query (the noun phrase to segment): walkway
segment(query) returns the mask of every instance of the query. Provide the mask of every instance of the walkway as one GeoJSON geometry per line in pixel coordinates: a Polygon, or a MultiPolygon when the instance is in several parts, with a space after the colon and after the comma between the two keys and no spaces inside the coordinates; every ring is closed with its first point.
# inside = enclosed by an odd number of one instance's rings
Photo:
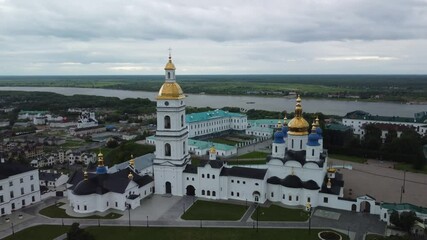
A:
{"type": "MultiPolygon", "coordinates": [[[[250,217],[255,210],[255,205],[251,205],[243,216],[239,221],[185,221],[180,219],[181,214],[189,208],[193,202],[193,197],[168,197],[161,195],[155,195],[150,199],[142,203],[142,206],[131,211],[131,226],[182,227],[212,227],[235,228],[255,228],[256,224],[250,217]],[[153,201],[156,205],[155,209],[163,211],[157,219],[153,220],[155,217],[148,219],[141,209],[146,209],[145,206],[153,204],[153,201]]],[[[350,234],[351,239],[362,240],[364,233],[369,232],[383,234],[385,229],[385,223],[379,221],[378,216],[322,208],[324,210],[339,213],[340,217],[336,220],[313,216],[311,223],[312,228],[331,228],[340,231],[345,234],[350,234]]],[[[14,231],[16,232],[32,226],[43,224],[60,225],[64,224],[69,225],[77,221],[76,219],[54,219],[39,215],[38,211],[43,208],[54,203],[59,200],[65,200],[57,198],[52,198],[43,203],[36,204],[21,211],[16,211],[13,215],[22,212],[32,216],[22,220],[21,222],[14,222],[14,231]]],[[[111,226],[128,226],[128,215],[125,212],[120,219],[78,219],[81,226],[111,226]]],[[[258,222],[259,228],[308,228],[308,222],[258,222]]],[[[6,223],[3,221],[0,225],[0,239],[12,234],[11,223],[6,223]]]]}

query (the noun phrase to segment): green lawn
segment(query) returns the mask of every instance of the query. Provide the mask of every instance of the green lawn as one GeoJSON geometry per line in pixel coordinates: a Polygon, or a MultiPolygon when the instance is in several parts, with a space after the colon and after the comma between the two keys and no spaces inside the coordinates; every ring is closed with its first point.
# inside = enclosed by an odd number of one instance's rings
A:
{"type": "Polygon", "coordinates": [[[366,161],[366,159],[364,158],[354,156],[350,156],[338,154],[329,154],[329,158],[331,158],[339,160],[354,162],[359,163],[365,163],[366,161]]]}
{"type": "Polygon", "coordinates": [[[40,226],[36,226],[28,228],[16,233],[15,234],[8,237],[4,238],[4,240],[19,240],[32,239],[36,240],[37,239],[41,239],[46,240],[53,239],[69,231],[69,226],[62,226],[42,225],[38,225],[40,226]]]}
{"type": "Polygon", "coordinates": [[[239,158],[244,159],[261,158],[265,158],[271,153],[262,152],[254,151],[256,152],[252,152],[244,154],[239,156],[239,158]]]}
{"type": "Polygon", "coordinates": [[[246,211],[248,207],[240,205],[231,204],[206,201],[198,200],[181,216],[182,219],[187,220],[239,220],[243,215],[246,211]]]}
{"type": "MultiPolygon", "coordinates": [[[[101,151],[103,153],[105,161],[107,165],[112,165],[124,162],[125,161],[130,160],[131,155],[135,156],[136,157],[147,154],[147,153],[151,153],[155,151],[155,147],[151,145],[146,145],[138,144],[132,141],[129,141],[124,143],[117,147],[112,149],[110,148],[102,148],[101,151]]],[[[99,150],[93,150],[98,154],[99,150]]]]}
{"type": "MultiPolygon", "coordinates": [[[[261,221],[304,221],[308,220],[308,214],[304,211],[301,209],[293,209],[285,208],[275,205],[271,205],[269,208],[259,207],[258,211],[258,220],[261,221]]],[[[257,211],[254,211],[254,212],[251,217],[253,220],[257,220],[257,211]]]]}
{"type": "MultiPolygon", "coordinates": [[[[169,240],[181,239],[202,240],[220,240],[222,239],[227,240],[257,240],[261,239],[272,240],[281,240],[285,239],[300,240],[318,240],[317,233],[323,230],[316,229],[312,229],[310,235],[307,229],[261,229],[261,227],[257,233],[255,229],[242,228],[238,229],[232,228],[166,228],[152,227],[148,228],[140,227],[134,227],[129,231],[128,227],[88,227],[87,231],[93,234],[96,239],[109,240],[123,239],[132,240],[142,239],[142,235],[144,239],[169,240]]],[[[348,240],[347,236],[341,234],[344,240],[348,240]]]]}
{"type": "Polygon", "coordinates": [[[266,164],[266,160],[231,160],[226,162],[228,163],[226,164],[233,165],[249,165],[262,164],[266,164]]]}
{"type": "Polygon", "coordinates": [[[228,140],[230,139],[218,138],[214,138],[207,140],[215,143],[217,143],[224,144],[233,146],[239,143],[238,141],[228,140]]]}
{"type": "Polygon", "coordinates": [[[65,149],[73,148],[77,148],[82,146],[86,144],[86,142],[84,141],[72,140],[68,140],[63,144],[60,146],[65,149]]]}
{"type": "Polygon", "coordinates": [[[412,164],[404,163],[398,163],[394,165],[394,169],[401,170],[405,170],[410,172],[421,173],[427,174],[427,166],[424,166],[424,168],[420,170],[417,170],[412,167],[412,164]]]}
{"type": "Polygon", "coordinates": [[[40,210],[39,213],[48,217],[55,218],[72,218],[91,219],[116,219],[122,216],[121,214],[115,213],[110,213],[104,216],[94,215],[83,217],[77,217],[71,216],[66,213],[65,209],[60,208],[60,206],[64,205],[65,203],[60,202],[58,203],[50,206],[40,210]]]}

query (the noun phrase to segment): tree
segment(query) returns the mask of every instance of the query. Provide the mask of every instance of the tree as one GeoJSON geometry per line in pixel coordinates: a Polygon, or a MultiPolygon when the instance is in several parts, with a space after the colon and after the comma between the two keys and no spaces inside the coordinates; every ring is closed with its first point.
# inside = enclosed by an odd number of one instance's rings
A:
{"type": "Polygon", "coordinates": [[[83,229],[79,228],[79,223],[76,223],[76,222],[72,224],[68,233],[67,234],[67,239],[70,240],[93,240],[95,239],[93,235],[83,229]]]}
{"type": "Polygon", "coordinates": [[[409,211],[401,212],[400,215],[397,211],[393,211],[390,216],[390,222],[397,227],[407,232],[411,232],[410,231],[416,220],[417,221],[422,221],[416,216],[415,212],[411,211],[409,211]]]}
{"type": "Polygon", "coordinates": [[[373,150],[379,150],[382,145],[381,134],[381,130],[375,126],[370,124],[368,125],[366,125],[364,129],[365,130],[365,134],[362,143],[362,147],[366,149],[373,150]]]}
{"type": "Polygon", "coordinates": [[[398,212],[394,210],[393,211],[390,215],[390,223],[391,223],[397,227],[400,226],[400,217],[398,212]]]}

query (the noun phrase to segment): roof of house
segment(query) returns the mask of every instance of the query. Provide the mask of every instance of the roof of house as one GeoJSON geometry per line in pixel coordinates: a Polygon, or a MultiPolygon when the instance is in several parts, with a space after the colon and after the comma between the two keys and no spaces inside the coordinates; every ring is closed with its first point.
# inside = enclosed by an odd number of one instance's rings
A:
{"type": "Polygon", "coordinates": [[[211,142],[198,140],[192,139],[188,139],[188,145],[190,146],[194,146],[199,149],[203,150],[205,149],[209,149],[213,146],[218,151],[227,151],[235,149],[236,147],[234,146],[218,143],[211,142]]]}
{"type": "Polygon", "coordinates": [[[39,180],[48,181],[56,181],[61,175],[61,173],[44,172],[39,172],[39,180]]]}
{"type": "MultiPolygon", "coordinates": [[[[153,164],[153,160],[155,157],[156,156],[152,153],[148,153],[150,154],[147,154],[134,158],[135,169],[138,171],[140,171],[148,167],[151,167],[153,164]]],[[[123,169],[127,168],[129,165],[129,161],[131,160],[129,160],[118,164],[116,164],[108,169],[108,172],[111,173],[116,172],[123,169]]]]}
{"type": "Polygon", "coordinates": [[[277,124],[279,120],[280,119],[258,119],[256,120],[248,120],[249,125],[253,126],[266,125],[277,125],[277,124]]]}
{"type": "Polygon", "coordinates": [[[320,189],[320,188],[316,182],[312,180],[304,181],[301,180],[298,176],[294,175],[289,175],[283,179],[280,178],[276,176],[271,177],[267,179],[267,183],[277,185],[281,185],[290,188],[303,188],[311,190],[316,190],[320,189]]]}
{"type": "Polygon", "coordinates": [[[126,168],[111,174],[103,174],[89,173],[87,180],[83,179],[78,182],[80,183],[70,188],[73,190],[73,194],[78,195],[101,194],[101,195],[110,192],[120,193],[124,193],[127,187],[131,181],[134,181],[140,187],[144,186],[149,183],[153,181],[152,177],[148,175],[140,176],[132,170],[130,168],[126,168]],[[130,174],[134,175],[132,180],[128,177],[129,173],[130,174]]]}
{"type": "Polygon", "coordinates": [[[327,185],[328,179],[326,176],[325,178],[321,188],[321,193],[325,193],[330,194],[339,195],[342,187],[344,186],[344,182],[342,179],[342,174],[340,173],[335,173],[335,178],[330,179],[331,183],[331,188],[328,188],[327,185]]]}
{"type": "Polygon", "coordinates": [[[214,119],[224,118],[233,117],[246,117],[246,115],[238,113],[230,112],[217,109],[218,110],[203,112],[188,114],[186,116],[186,122],[188,123],[206,121],[214,119]]]}
{"type": "Polygon", "coordinates": [[[246,178],[259,179],[261,180],[264,179],[267,171],[267,169],[259,169],[243,167],[233,166],[235,167],[228,168],[224,167],[221,171],[220,176],[229,176],[246,178]]]}
{"type": "Polygon", "coordinates": [[[352,131],[352,128],[350,126],[342,125],[344,124],[335,123],[332,123],[325,125],[325,129],[327,130],[334,131],[339,131],[343,132],[348,131],[352,131]]]}
{"type": "Polygon", "coordinates": [[[0,163],[0,179],[5,179],[11,176],[26,172],[31,171],[37,169],[35,168],[34,168],[29,165],[25,165],[17,163],[0,163]]]}
{"type": "Polygon", "coordinates": [[[272,134],[274,130],[272,128],[264,127],[253,126],[249,128],[246,130],[257,132],[264,132],[272,134]]]}
{"type": "Polygon", "coordinates": [[[381,206],[383,208],[390,209],[388,210],[405,211],[413,211],[417,213],[427,214],[427,208],[422,207],[418,206],[408,203],[403,203],[399,204],[395,203],[382,203],[381,206]]]}

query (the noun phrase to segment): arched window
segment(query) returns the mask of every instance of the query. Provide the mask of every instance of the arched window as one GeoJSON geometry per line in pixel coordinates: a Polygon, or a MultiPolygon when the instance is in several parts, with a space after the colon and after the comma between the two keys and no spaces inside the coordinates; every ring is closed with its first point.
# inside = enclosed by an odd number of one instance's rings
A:
{"type": "Polygon", "coordinates": [[[170,144],[166,143],[165,146],[165,156],[171,156],[171,148],[170,144]]]}
{"type": "Polygon", "coordinates": [[[210,196],[210,190],[207,190],[207,196],[210,196]]]}
{"type": "Polygon", "coordinates": [[[291,144],[291,148],[294,148],[294,139],[292,139],[291,144]]]}
{"type": "Polygon", "coordinates": [[[207,177],[208,178],[210,178],[210,174],[208,172],[207,177]]]}
{"type": "Polygon", "coordinates": [[[314,156],[314,149],[312,149],[312,156],[314,156]]]}
{"type": "Polygon", "coordinates": [[[277,154],[278,149],[277,151],[277,146],[275,146],[275,151],[277,154]]]}
{"type": "Polygon", "coordinates": [[[165,116],[164,119],[164,128],[166,129],[170,129],[171,127],[171,123],[170,116],[165,116]]]}
{"type": "Polygon", "coordinates": [[[184,115],[181,115],[181,127],[185,126],[184,125],[184,115]]]}
{"type": "Polygon", "coordinates": [[[168,73],[168,79],[172,78],[171,77],[171,73],[169,71],[168,73]]]}
{"type": "Polygon", "coordinates": [[[205,190],[202,190],[202,195],[205,195],[205,190]]]}
{"type": "Polygon", "coordinates": [[[214,196],[216,196],[216,192],[214,191],[212,191],[212,196],[216,197],[214,196]]]}
{"type": "Polygon", "coordinates": [[[186,144],[187,143],[183,142],[183,154],[186,154],[186,144]]]}

